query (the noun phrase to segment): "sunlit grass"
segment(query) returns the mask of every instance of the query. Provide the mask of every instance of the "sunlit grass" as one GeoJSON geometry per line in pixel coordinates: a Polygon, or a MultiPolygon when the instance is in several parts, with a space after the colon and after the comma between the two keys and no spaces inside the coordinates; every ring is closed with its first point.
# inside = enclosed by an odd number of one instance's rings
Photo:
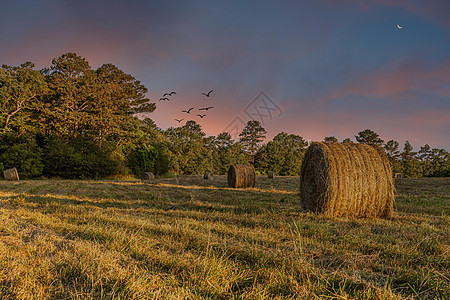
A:
{"type": "Polygon", "coordinates": [[[198,176],[179,176],[145,183],[136,180],[120,181],[72,181],[60,180],[7,182],[0,180],[0,299],[406,299],[447,299],[450,286],[449,239],[450,179],[403,179],[396,182],[397,194],[395,218],[389,219],[330,219],[303,211],[299,204],[298,177],[278,177],[274,180],[258,176],[256,189],[228,189],[225,176],[216,176],[210,181],[198,176]]]}

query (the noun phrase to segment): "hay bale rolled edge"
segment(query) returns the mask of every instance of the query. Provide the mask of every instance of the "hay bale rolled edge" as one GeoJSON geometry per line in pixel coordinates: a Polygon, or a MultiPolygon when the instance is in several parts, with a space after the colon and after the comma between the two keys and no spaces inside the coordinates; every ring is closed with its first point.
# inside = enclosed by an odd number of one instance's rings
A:
{"type": "Polygon", "coordinates": [[[141,177],[141,180],[146,181],[152,180],[155,179],[155,175],[153,173],[149,172],[144,172],[141,177]]]}
{"type": "Polygon", "coordinates": [[[256,174],[253,165],[246,165],[239,164],[235,165],[230,165],[228,172],[228,183],[229,187],[238,188],[251,188],[255,187],[256,181],[256,174]]]}
{"type": "Polygon", "coordinates": [[[19,177],[17,169],[14,167],[15,168],[8,169],[4,171],[4,176],[5,180],[12,181],[19,181],[19,177]]]}
{"type": "Polygon", "coordinates": [[[391,167],[388,159],[382,148],[361,144],[322,143],[317,142],[311,144],[304,156],[300,173],[300,184],[301,202],[305,209],[332,216],[364,217],[381,216],[390,217],[393,212],[394,190],[391,167]]]}

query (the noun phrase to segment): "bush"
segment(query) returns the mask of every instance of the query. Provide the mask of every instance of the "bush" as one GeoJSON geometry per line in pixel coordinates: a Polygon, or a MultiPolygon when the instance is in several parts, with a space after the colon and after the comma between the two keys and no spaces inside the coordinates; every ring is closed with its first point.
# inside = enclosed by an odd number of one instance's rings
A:
{"type": "Polygon", "coordinates": [[[28,178],[37,177],[42,175],[43,167],[41,151],[34,140],[28,138],[22,137],[2,136],[0,143],[0,170],[3,174],[4,170],[16,167],[20,177],[28,178]]]}
{"type": "Polygon", "coordinates": [[[123,172],[123,165],[107,144],[103,144],[102,147],[95,141],[84,137],[74,139],[67,141],[61,138],[49,137],[44,143],[44,175],[48,177],[57,177],[73,179],[96,179],[118,174],[123,172]]]}
{"type": "Polygon", "coordinates": [[[134,174],[139,177],[145,172],[151,172],[157,175],[165,174],[169,168],[169,160],[167,154],[163,151],[162,147],[145,144],[130,151],[128,155],[128,165],[132,172],[134,174]]]}

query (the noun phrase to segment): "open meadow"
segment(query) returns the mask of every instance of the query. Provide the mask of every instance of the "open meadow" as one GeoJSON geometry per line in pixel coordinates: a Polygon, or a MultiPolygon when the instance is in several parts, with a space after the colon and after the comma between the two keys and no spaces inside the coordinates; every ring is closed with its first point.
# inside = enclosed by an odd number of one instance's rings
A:
{"type": "Polygon", "coordinates": [[[229,189],[224,175],[205,181],[202,176],[178,176],[146,182],[135,180],[126,181],[36,180],[14,182],[0,181],[0,299],[449,299],[450,281],[450,178],[396,179],[395,217],[388,219],[360,219],[328,218],[303,211],[299,203],[299,177],[277,177],[273,179],[258,175],[255,189],[229,189]]]}

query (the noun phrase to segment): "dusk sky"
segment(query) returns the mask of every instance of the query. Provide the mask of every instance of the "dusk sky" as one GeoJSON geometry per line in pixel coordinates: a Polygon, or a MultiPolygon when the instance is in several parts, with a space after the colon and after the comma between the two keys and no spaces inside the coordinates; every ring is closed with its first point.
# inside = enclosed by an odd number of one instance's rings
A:
{"type": "Polygon", "coordinates": [[[196,120],[207,135],[215,135],[227,129],[233,135],[250,119],[260,120],[268,132],[266,142],[281,131],[300,135],[307,140],[323,140],[325,136],[335,136],[340,141],[368,128],[376,132],[386,141],[394,139],[400,142],[401,148],[408,139],[416,151],[423,145],[450,150],[450,0],[340,0],[219,1],[71,0],[0,0],[0,63],[15,66],[30,60],[39,69],[50,66],[52,59],[68,52],[74,52],[87,59],[93,69],[110,62],[140,80],[149,90],[147,95],[158,107],[149,115],[161,129],[180,125],[173,119],[196,120]],[[201,120],[198,116],[198,107],[214,106],[201,120]],[[176,91],[169,101],[158,101],[162,93],[176,91]],[[194,106],[191,116],[180,112],[194,106]],[[200,93],[214,90],[208,99],[200,93]]]}

